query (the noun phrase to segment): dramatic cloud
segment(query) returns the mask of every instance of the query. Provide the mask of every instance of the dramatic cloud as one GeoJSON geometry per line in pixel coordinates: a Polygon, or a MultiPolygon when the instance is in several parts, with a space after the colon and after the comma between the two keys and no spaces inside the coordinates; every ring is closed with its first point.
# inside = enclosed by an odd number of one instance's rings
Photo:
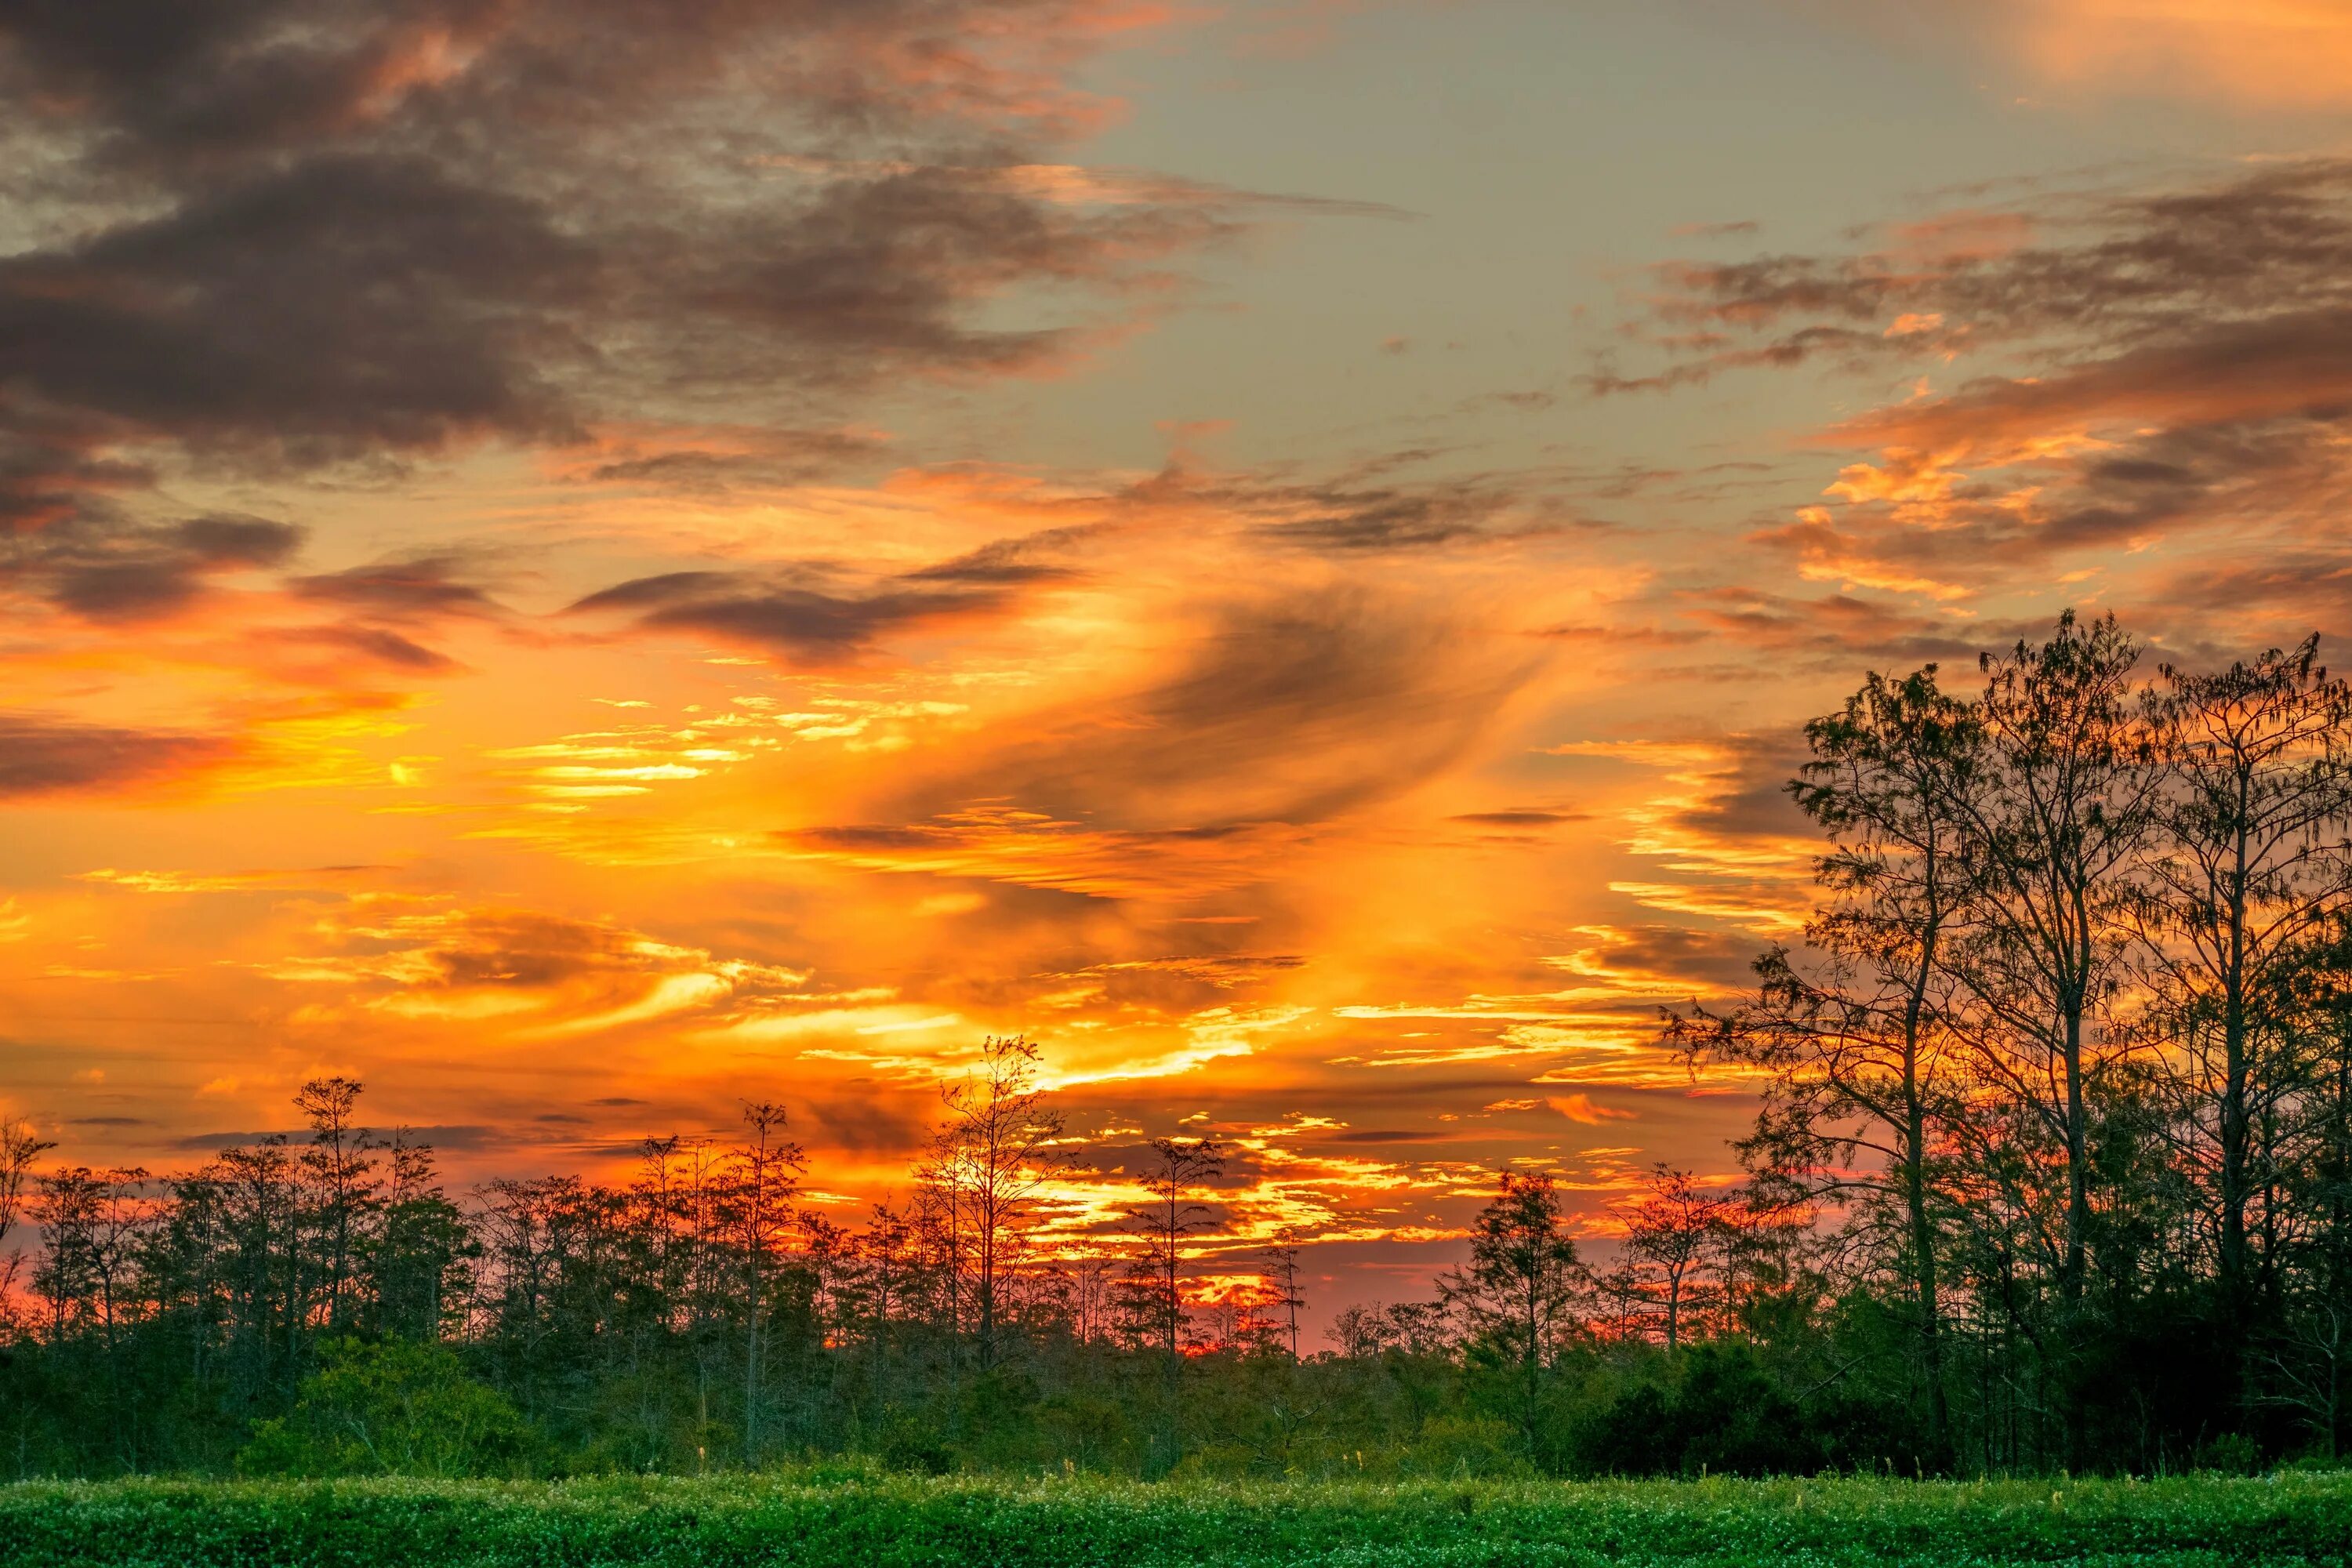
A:
{"type": "MultiPolygon", "coordinates": [[[[0,1100],[76,1125],[90,1158],[173,1163],[185,1136],[278,1125],[303,1074],[364,1076],[380,1119],[458,1130],[451,1180],[618,1164],[645,1133],[724,1127],[743,1098],[788,1100],[827,1205],[882,1196],[984,1035],[1027,1032],[1097,1173],[1054,1195],[1055,1226],[1105,1230],[1144,1139],[1192,1129],[1230,1140],[1232,1248],[1290,1222],[1397,1272],[1436,1259],[1506,1161],[1556,1168],[1595,1212],[1654,1158],[1719,1173],[1753,1104],[1659,1048],[1658,1009],[1748,984],[1755,952],[1804,921],[1817,839],[1782,792],[1802,730],[1872,669],[1941,661],[1952,680],[2066,605],[2107,607],[2192,663],[2352,622],[2352,159],[2117,163],[2111,121],[2009,101],[2046,81],[2155,86],[2157,68],[2060,58],[1935,111],[2033,123],[2048,168],[1951,165],[1907,133],[1843,164],[1767,114],[1724,192],[1663,214],[1654,193],[1697,122],[1688,57],[1654,60],[1622,124],[1627,179],[1577,184],[1578,138],[1505,119],[1460,183],[1367,141],[1342,189],[1424,208],[1242,189],[1270,124],[1345,122],[1331,83],[1248,48],[1258,22],[1123,0],[256,0],[132,4],[0,14],[0,1013],[45,1022],[11,1057],[0,1100]],[[1110,82],[1152,90],[1114,139],[1110,82]],[[1151,41],[1149,65],[1105,68],[1123,36],[1151,41]]],[[[1575,6],[1383,16],[1368,48],[1446,31],[1445,61],[1583,21],[1575,6]]],[[[2261,5],[2240,40],[2192,6],[2143,16],[2150,51],[2252,49],[2291,13],[2261,5]]],[[[1948,7],[2016,58],[2082,5],[1948,7]]],[[[1378,111],[1438,150],[1465,144],[1402,100],[1378,111]]],[[[2192,117],[2190,145],[2284,144],[2192,117]]]]}
{"type": "Polygon", "coordinates": [[[442,673],[457,668],[455,659],[389,629],[362,626],[319,626],[272,629],[263,634],[265,640],[297,648],[313,648],[346,655],[363,662],[421,674],[442,673]]]}
{"type": "MultiPolygon", "coordinates": [[[[1133,313],[1119,299],[1167,258],[1235,231],[1255,213],[1374,210],[1041,162],[1024,150],[1068,140],[1101,112],[1066,77],[1108,34],[1149,19],[1115,0],[912,0],[765,7],[708,0],[666,8],[657,30],[620,0],[420,0],[386,8],[339,0],[268,0],[227,8],[145,5],[97,25],[73,6],[42,5],[0,19],[1,141],[20,153],[18,247],[0,257],[0,335],[10,346],[0,405],[0,490],[20,527],[74,510],[91,492],[135,489],[174,459],[292,471],[444,453],[488,438],[585,441],[590,419],[713,405],[781,412],[911,375],[1024,371],[1054,362],[1133,313]],[[1018,321],[983,319],[1035,285],[1056,292],[1018,321]]],[[[658,477],[666,459],[621,457],[604,478],[658,477]]],[[[818,461],[856,456],[853,441],[801,447],[818,461]]]]}
{"type": "Polygon", "coordinates": [[[451,556],[425,556],[377,563],[333,573],[292,578],[287,585],[296,598],[398,621],[488,613],[497,607],[483,587],[465,580],[466,563],[451,556]]]}
{"type": "Polygon", "coordinates": [[[0,713],[0,797],[15,798],[62,795],[103,794],[171,780],[227,761],[236,753],[234,743],[219,737],[163,731],[148,731],[89,724],[34,715],[0,713]]]}
{"type": "MultiPolygon", "coordinates": [[[[2200,536],[2266,537],[2286,543],[2331,529],[2352,475],[2343,458],[2352,399],[2352,163],[2324,159],[2253,165],[2222,182],[2138,193],[2099,191],[2030,195],[2013,209],[1962,211],[1885,231],[1885,247],[1846,256],[1774,256],[1730,265],[1678,264],[1660,269],[1651,315],[1665,363],[1645,374],[1597,374],[1596,392],[1701,383],[1744,366],[1821,363],[1855,374],[1919,374],[1905,396],[1815,434],[1811,446],[1854,454],[1818,504],[1757,534],[1812,581],[1960,604],[2101,556],[2190,547],[2200,536]],[[1951,391],[1933,390],[1956,363],[1974,370],[1951,391]]],[[[1904,633],[1880,611],[1867,615],[1924,653],[1940,641],[1925,624],[1904,633]]],[[[1721,598],[1702,612],[1765,629],[1754,611],[1730,612],[1721,598]]]]}
{"type": "Polygon", "coordinates": [[[985,753],[954,777],[918,785],[915,798],[951,810],[993,795],[1026,810],[1116,830],[1154,832],[1219,831],[1247,824],[1313,824],[1415,787],[1463,757],[1540,665],[1541,657],[1405,605],[1348,592],[1234,604],[1199,635],[1183,664],[1141,689],[1093,695],[1076,709],[1035,714],[1019,727],[1026,735],[985,753]]]}
{"type": "Polygon", "coordinates": [[[631,614],[641,630],[695,633],[772,652],[801,668],[825,668],[850,662],[892,634],[934,629],[997,614],[1007,605],[1007,595],[997,588],[877,587],[862,593],[796,584],[789,574],[690,570],[634,580],[594,594],[571,606],[572,613],[621,612],[631,614]]]}
{"type": "Polygon", "coordinates": [[[1597,377],[1601,391],[1698,380],[1745,364],[1791,365],[1822,358],[1854,367],[1941,363],[1955,351],[2020,343],[2112,352],[2142,344],[2150,336],[2352,307],[2344,263],[2352,256],[2352,163],[2333,158],[2256,164],[2223,183],[2157,189],[2030,195],[2012,208],[1961,208],[1876,230],[1877,247],[1846,256],[1769,255],[1737,263],[1669,262],[1654,268],[1648,302],[1676,363],[1649,378],[1597,377]]]}
{"type": "Polygon", "coordinates": [[[1408,551],[1538,538],[1560,533],[1573,524],[1555,505],[1532,500],[1512,485],[1468,480],[1423,486],[1354,488],[1344,483],[1320,487],[1274,488],[1249,499],[1255,510],[1300,513],[1284,521],[1261,522],[1255,530],[1263,538],[1314,550],[1339,552],[1408,551]]]}
{"type": "Polygon", "coordinates": [[[304,531],[293,525],[254,517],[205,516],[166,524],[141,525],[84,514],[69,517],[22,538],[8,563],[0,563],[0,586],[33,595],[85,621],[121,624],[163,619],[187,609],[204,594],[211,579],[226,574],[280,565],[300,544],[304,531]]]}

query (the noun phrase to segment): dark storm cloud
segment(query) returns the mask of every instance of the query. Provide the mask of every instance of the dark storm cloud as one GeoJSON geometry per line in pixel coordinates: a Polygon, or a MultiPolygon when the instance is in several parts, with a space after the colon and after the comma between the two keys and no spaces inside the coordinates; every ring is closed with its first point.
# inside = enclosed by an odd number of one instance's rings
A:
{"type": "Polygon", "coordinates": [[[0,19],[10,85],[31,91],[51,118],[73,121],[116,163],[188,169],[261,157],[322,140],[492,127],[546,141],[622,132],[680,91],[735,78],[768,79],[786,89],[782,108],[805,118],[890,128],[943,98],[977,119],[1028,118],[1049,122],[1065,109],[981,40],[990,34],[1050,47],[1062,29],[1105,7],[1062,0],[669,0],[652,13],[635,0],[247,0],[209,5],[142,0],[97,8],[66,0],[29,0],[0,19]]]}
{"type": "Polygon", "coordinates": [[[2288,644],[2305,629],[2326,633],[2322,657],[2330,664],[2343,663],[2342,639],[2352,633],[2352,555],[2322,541],[2230,559],[2202,561],[2161,574],[2143,588],[2131,618],[2136,630],[2161,638],[2165,657],[2187,665],[2214,667],[2251,657],[2265,647],[2288,644]]]}
{"type": "MultiPolygon", "coordinates": [[[[1072,330],[986,328],[968,320],[969,305],[1029,281],[1082,285],[1099,280],[1109,255],[1125,249],[1169,251],[1210,237],[1217,220],[1192,208],[1089,215],[1020,194],[979,187],[938,170],[919,169],[828,185],[803,205],[730,221],[697,235],[693,246],[665,249],[659,279],[711,332],[740,333],[788,348],[803,375],[825,380],[866,381],[883,365],[955,371],[1018,370],[1060,353],[1072,330]]],[[[696,342],[697,356],[723,353],[730,343],[714,338],[696,342]]],[[[718,361],[738,370],[735,355],[718,361]]]]}
{"type": "Polygon", "coordinates": [[[807,1114],[824,1147],[859,1153],[898,1154],[920,1149],[933,1131],[928,1102],[907,1103],[867,1094],[809,1099],[794,1110],[807,1114]]]}
{"type": "Polygon", "coordinates": [[[1459,495],[1381,495],[1351,499],[1328,513],[1294,521],[1265,525],[1257,531],[1262,536],[1306,547],[1339,552],[1373,552],[1417,549],[1494,537],[1497,521],[1510,503],[1502,498],[1459,495]]]}
{"type": "Polygon", "coordinates": [[[1592,954],[1601,973],[1637,976],[1670,974],[1724,987],[1748,980],[1758,948],[1754,937],[1747,931],[1646,924],[1612,926],[1592,954]]]}
{"type": "Polygon", "coordinates": [[[1716,844],[1746,839],[1775,839],[1804,836],[1811,830],[1788,794],[1787,785],[1810,756],[1801,731],[1793,729],[1763,733],[1734,735],[1717,742],[1718,758],[1711,768],[1704,795],[1673,813],[1673,821],[1707,842],[1716,844]]]}
{"type": "Polygon", "coordinates": [[[33,715],[0,713],[0,798],[72,794],[100,794],[164,782],[221,764],[235,756],[235,743],[220,737],[173,731],[127,729],[33,715]]]}
{"type": "Polygon", "coordinates": [[[122,491],[141,489],[152,483],[155,475],[148,466],[100,455],[100,434],[88,420],[20,416],[0,420],[0,531],[19,535],[69,520],[89,509],[103,510],[104,498],[122,491]]]}
{"type": "Polygon", "coordinates": [[[1269,983],[1307,966],[1306,957],[1290,954],[1207,952],[1107,961],[1074,969],[1049,971],[1032,977],[1041,994],[1067,997],[1077,988],[1096,1005],[1180,1016],[1231,1002],[1235,993],[1255,994],[1269,983]]]}
{"type": "Polygon", "coordinates": [[[530,911],[478,910],[425,927],[416,933],[426,939],[422,951],[444,984],[461,987],[479,986],[546,987],[583,975],[640,973],[648,967],[642,937],[617,928],[530,911]]]}
{"type": "Polygon", "coordinates": [[[887,442],[877,436],[851,431],[779,429],[735,434],[733,445],[651,445],[624,441],[612,444],[602,458],[580,470],[577,477],[589,482],[636,486],[688,492],[722,492],[739,486],[772,486],[803,482],[882,453],[887,442]]]}

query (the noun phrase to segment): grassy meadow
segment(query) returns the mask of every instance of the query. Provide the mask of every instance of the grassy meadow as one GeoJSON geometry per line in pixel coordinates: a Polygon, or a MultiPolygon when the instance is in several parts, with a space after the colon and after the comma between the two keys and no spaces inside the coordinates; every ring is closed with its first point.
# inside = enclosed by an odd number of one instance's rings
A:
{"type": "Polygon", "coordinates": [[[1087,1479],[983,1480],[818,1469],[751,1477],[507,1483],[398,1480],[32,1482],[0,1488],[0,1568],[204,1568],[269,1564],[295,1568],[587,1568],[588,1564],[792,1565],[795,1568],[1460,1568],[1610,1563],[1936,1565],[2067,1563],[2121,1564],[2326,1563],[2352,1562],[2352,1476],[2336,1473],[2155,1480],[1940,1482],[1825,1479],[1679,1482],[1142,1485],[1087,1479]]]}

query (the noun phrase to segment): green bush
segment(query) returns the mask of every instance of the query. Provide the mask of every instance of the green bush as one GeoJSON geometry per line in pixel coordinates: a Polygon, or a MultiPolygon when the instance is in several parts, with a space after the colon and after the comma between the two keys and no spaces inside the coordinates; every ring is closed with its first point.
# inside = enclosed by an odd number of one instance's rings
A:
{"type": "Polygon", "coordinates": [[[1418,1436],[1405,1456],[1405,1466],[1412,1475],[1433,1479],[1488,1479],[1529,1474],[1528,1462],[1518,1453],[1519,1435],[1507,1422],[1487,1418],[1435,1415],[1423,1423],[1418,1436]]]}
{"type": "Polygon", "coordinates": [[[884,1465],[893,1470],[932,1476],[945,1475],[953,1466],[953,1458],[935,1428],[920,1416],[898,1410],[890,1414],[882,1426],[877,1453],[884,1465]]]}
{"type": "Polygon", "coordinates": [[[392,1476],[442,1478],[527,1474],[535,1445],[530,1425],[502,1394],[468,1377],[455,1354],[443,1345],[394,1341],[375,1343],[344,1341],[327,1345],[321,1368],[303,1382],[296,1406],[289,1415],[259,1422],[236,1462],[239,1472],[250,1476],[332,1477],[392,1476]]]}
{"type": "Polygon", "coordinates": [[[26,1483],[0,1489],[0,1568],[587,1568],[626,1563],[664,1568],[1597,1568],[1650,1564],[1927,1568],[2068,1563],[2133,1568],[2342,1563],[2352,1538],[2352,1477],[2287,1473],[2257,1479],[2188,1478],[2155,1483],[2026,1481],[1984,1484],[1855,1480],[1551,1483],[1529,1480],[1315,1484],[1141,1484],[1056,1478],[1027,1481],[924,1479],[835,1466],[826,1470],[702,1479],[622,1478],[547,1484],[417,1481],[26,1483]]]}

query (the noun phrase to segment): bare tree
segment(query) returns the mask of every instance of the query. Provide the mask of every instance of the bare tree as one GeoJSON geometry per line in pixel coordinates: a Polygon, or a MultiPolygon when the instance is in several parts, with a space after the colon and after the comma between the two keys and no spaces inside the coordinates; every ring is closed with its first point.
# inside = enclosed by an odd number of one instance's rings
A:
{"type": "Polygon", "coordinates": [[[1278,1326],[1294,1361],[1299,1354],[1299,1311],[1306,1305],[1300,1284],[1301,1236],[1296,1227],[1286,1226],[1277,1232],[1274,1242],[1265,1249],[1268,1266],[1267,1278],[1274,1292],[1269,1307],[1281,1314],[1278,1326]]]}

